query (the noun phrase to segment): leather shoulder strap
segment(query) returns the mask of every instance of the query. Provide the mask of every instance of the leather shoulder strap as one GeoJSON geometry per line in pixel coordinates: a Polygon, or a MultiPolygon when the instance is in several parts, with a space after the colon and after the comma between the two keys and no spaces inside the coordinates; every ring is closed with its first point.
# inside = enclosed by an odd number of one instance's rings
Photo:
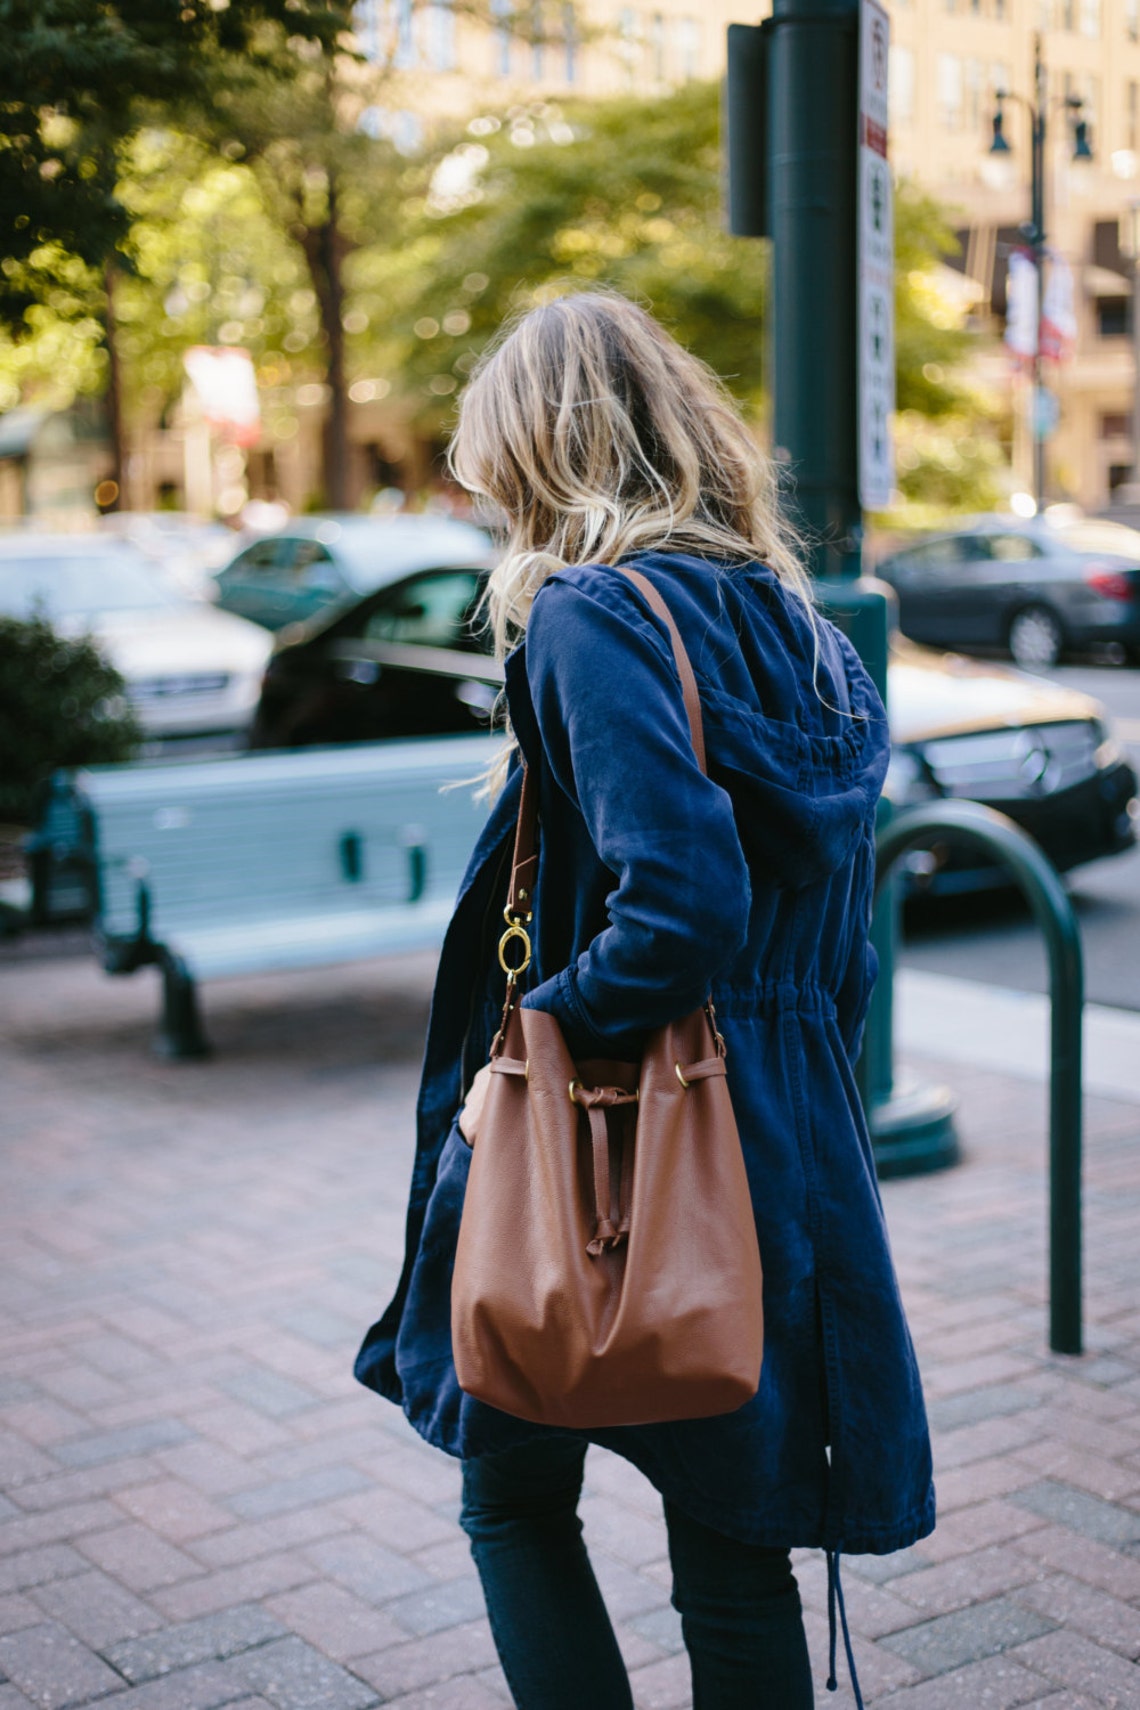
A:
{"type": "Polygon", "coordinates": [[[707,765],[700,700],[695,677],[689,657],[672,614],[664,598],[654,584],[640,572],[617,565],[617,569],[636,585],[654,612],[663,622],[669,634],[675,663],[680,678],[693,747],[701,771],[707,775],[707,765]]]}
{"type": "MultiPolygon", "coordinates": [[[[528,918],[532,912],[537,860],[538,793],[536,780],[524,763],[523,778],[507,906],[508,913],[517,918],[528,918]]],[[[699,693],[689,657],[674,619],[664,598],[654,584],[640,572],[621,566],[613,567],[632,581],[665,626],[670,638],[675,665],[679,675],[694,753],[701,771],[707,775],[707,764],[699,693]]]]}

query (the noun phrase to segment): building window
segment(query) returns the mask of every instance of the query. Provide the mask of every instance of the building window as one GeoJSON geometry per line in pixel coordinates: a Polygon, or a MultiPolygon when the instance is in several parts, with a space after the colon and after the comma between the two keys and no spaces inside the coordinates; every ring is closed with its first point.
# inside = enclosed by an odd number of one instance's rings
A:
{"type": "Polygon", "coordinates": [[[577,80],[577,54],[578,48],[575,7],[572,0],[567,0],[563,7],[564,77],[567,84],[572,86],[577,80]]]}
{"type": "Polygon", "coordinates": [[[1127,296],[1098,298],[1096,306],[1098,335],[1103,338],[1125,336],[1131,329],[1130,300],[1127,296]]]}
{"type": "Polygon", "coordinates": [[[1101,13],[1100,0],[1080,0],[1080,30],[1082,35],[1092,38],[1098,38],[1101,32],[1101,13]]]}
{"type": "Polygon", "coordinates": [[[1134,42],[1140,39],[1140,0],[1125,0],[1125,21],[1127,38],[1134,42]]]}
{"type": "Polygon", "coordinates": [[[383,55],[380,18],[381,0],[359,0],[354,9],[354,31],[362,54],[373,63],[379,63],[383,55]]]}
{"type": "Polygon", "coordinates": [[[911,123],[914,115],[915,80],[915,56],[912,49],[898,44],[892,44],[889,51],[889,70],[888,85],[891,123],[911,123]]]}
{"type": "Polygon", "coordinates": [[[414,0],[393,0],[395,31],[395,49],[393,63],[398,69],[407,69],[415,65],[416,59],[414,32],[414,0]]]}
{"type": "Polygon", "coordinates": [[[993,7],[993,15],[996,22],[1005,22],[1007,13],[1006,0],[994,0],[993,7]]]}
{"type": "Polygon", "coordinates": [[[455,69],[454,28],[454,14],[450,0],[434,0],[426,9],[426,55],[429,66],[436,71],[449,71],[455,69]]]}
{"type": "Polygon", "coordinates": [[[509,18],[513,8],[510,0],[491,0],[491,15],[501,21],[496,24],[494,31],[494,62],[497,75],[505,78],[511,75],[512,34],[509,24],[503,20],[509,18]]]}
{"type": "Polygon", "coordinates": [[[1118,439],[1130,437],[1132,429],[1132,418],[1130,412],[1104,413],[1100,418],[1100,432],[1099,437],[1103,440],[1118,439]]]}
{"type": "Polygon", "coordinates": [[[690,16],[679,18],[677,28],[677,36],[681,75],[688,80],[701,76],[702,46],[700,20],[690,16]]]}
{"type": "Polygon", "coordinates": [[[666,44],[665,21],[662,13],[658,12],[652,15],[650,22],[650,49],[652,65],[652,75],[655,81],[660,83],[665,81],[666,71],[666,44]]]}
{"type": "Polygon", "coordinates": [[[976,130],[980,127],[983,117],[983,67],[981,61],[975,58],[970,58],[964,61],[964,116],[967,129],[976,130]]]}
{"type": "Polygon", "coordinates": [[[1140,146],[1140,84],[1131,79],[1126,85],[1126,99],[1125,103],[1126,119],[1126,148],[1135,152],[1140,146]]]}
{"type": "Polygon", "coordinates": [[[1040,31],[1049,31],[1053,26],[1053,0],[1036,0],[1035,28],[1040,31]]]}
{"type": "Polygon", "coordinates": [[[944,129],[955,131],[961,129],[963,102],[963,72],[962,61],[955,56],[942,54],[937,58],[937,98],[940,121],[944,129]]]}
{"type": "Polygon", "coordinates": [[[1076,29],[1077,13],[1077,0],[1059,0],[1059,14],[1058,27],[1066,31],[1072,32],[1076,29]]]}
{"type": "Polygon", "coordinates": [[[545,49],[543,12],[541,0],[536,0],[531,9],[531,34],[532,38],[531,55],[531,78],[536,81],[542,81],[545,71],[545,49]]]}
{"type": "Polygon", "coordinates": [[[623,7],[618,16],[619,54],[625,66],[628,79],[632,82],[640,56],[639,30],[636,12],[630,7],[623,7]]]}

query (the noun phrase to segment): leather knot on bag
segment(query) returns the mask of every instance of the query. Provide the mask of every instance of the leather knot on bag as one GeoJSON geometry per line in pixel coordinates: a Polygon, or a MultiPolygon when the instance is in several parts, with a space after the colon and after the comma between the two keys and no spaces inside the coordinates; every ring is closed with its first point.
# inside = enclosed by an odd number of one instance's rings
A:
{"type": "Polygon", "coordinates": [[[570,1101],[585,1112],[588,1119],[593,1167],[595,1222],[593,1234],[585,1249],[592,1258],[614,1249],[628,1237],[633,1167],[634,1122],[628,1118],[619,1118],[620,1127],[616,1137],[607,1117],[611,1111],[633,1112],[629,1109],[638,1103],[639,1093],[614,1086],[585,1087],[577,1077],[569,1086],[570,1101]],[[614,1168],[614,1153],[618,1161],[614,1168]]]}
{"type": "MultiPolygon", "coordinates": [[[[640,1064],[573,1060],[554,1016],[520,1005],[520,980],[530,965],[532,906],[537,865],[538,808],[535,778],[525,770],[499,957],[508,986],[470,1166],[452,1281],[452,1340],[457,1376],[464,1391],[514,1416],[538,1423],[585,1429],[703,1417],[734,1410],[757,1393],[763,1348],[762,1274],[748,1181],[728,1088],[725,1047],[710,1003],[650,1036],[640,1064]]],[[[624,569],[669,631],[698,765],[706,769],[700,705],[691,665],[665,600],[640,572],[624,569]]]]}

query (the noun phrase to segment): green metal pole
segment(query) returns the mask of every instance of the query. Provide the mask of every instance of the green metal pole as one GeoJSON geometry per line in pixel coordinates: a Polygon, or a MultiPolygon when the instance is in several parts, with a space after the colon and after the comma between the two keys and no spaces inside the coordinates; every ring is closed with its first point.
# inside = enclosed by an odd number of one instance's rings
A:
{"type": "MultiPolygon", "coordinates": [[[[848,633],[886,703],[888,647],[893,595],[884,585],[862,575],[863,520],[859,487],[858,306],[858,116],[860,0],[777,0],[766,30],[768,177],[760,203],[772,246],[772,338],[773,444],[787,507],[804,532],[821,609],[848,633]]],[[[860,1082],[880,1174],[927,1170],[956,1161],[953,1097],[944,1087],[913,1083],[896,1089],[893,1070],[892,991],[897,935],[897,909],[881,910],[872,930],[881,970],[865,1037],[860,1082]]],[[[729,116],[742,105],[729,80],[729,116]]],[[[890,805],[883,803],[880,824],[889,819],[890,805]]],[[[733,229],[749,230],[747,215],[733,229]]]]}
{"type": "Polygon", "coordinates": [[[772,239],[773,383],[773,443],[790,503],[810,540],[810,569],[820,580],[851,579],[859,573],[862,514],[858,498],[856,364],[856,167],[859,0],[775,0],[771,45],[770,104],[770,227],[772,239]]]}
{"type": "Polygon", "coordinates": [[[1083,954],[1078,921],[1059,874],[1037,844],[1008,817],[975,803],[954,801],[913,808],[900,813],[879,837],[878,888],[889,887],[891,870],[908,849],[923,845],[930,837],[949,832],[1002,863],[1030,903],[1045,939],[1049,965],[1051,1006],[1049,1132],[1050,1183],[1049,1202],[1049,1346],[1055,1353],[1082,1353],[1082,1066],[1083,954]]]}
{"type": "Polygon", "coordinates": [[[1042,422],[1039,418],[1043,377],[1041,354],[1041,328],[1044,314],[1046,241],[1045,222],[1045,150],[1047,115],[1047,85],[1043,59],[1041,33],[1034,36],[1034,99],[1031,109],[1031,207],[1032,245],[1036,271],[1037,324],[1033,357],[1031,422],[1033,438],[1034,492],[1038,513],[1044,509],[1046,482],[1046,448],[1042,422]]]}

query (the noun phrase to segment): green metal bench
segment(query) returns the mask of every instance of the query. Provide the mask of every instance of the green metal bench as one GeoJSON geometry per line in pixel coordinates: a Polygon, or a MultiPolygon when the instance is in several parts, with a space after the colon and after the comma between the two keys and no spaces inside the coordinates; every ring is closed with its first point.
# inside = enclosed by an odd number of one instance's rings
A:
{"type": "Polygon", "coordinates": [[[55,796],[70,796],[86,845],[96,899],[95,942],[105,970],[121,976],[151,965],[161,970],[163,996],[157,1049],[174,1058],[192,1058],[208,1053],[196,993],[200,980],[348,962],[388,953],[435,947],[442,938],[483,811],[468,788],[443,791],[442,786],[476,777],[496,749],[494,738],[460,737],[233,756],[201,761],[92,768],[57,778],[55,796]]]}

